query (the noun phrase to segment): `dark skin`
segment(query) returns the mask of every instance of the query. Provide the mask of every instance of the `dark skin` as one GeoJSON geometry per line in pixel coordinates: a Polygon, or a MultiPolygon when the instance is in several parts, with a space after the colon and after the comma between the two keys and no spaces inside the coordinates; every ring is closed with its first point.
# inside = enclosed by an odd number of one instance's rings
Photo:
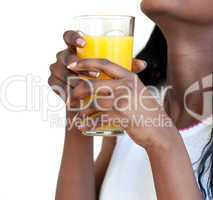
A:
{"type": "MultiPolygon", "coordinates": [[[[213,2],[209,0],[202,2],[197,0],[193,1],[190,0],[183,2],[177,0],[170,4],[165,0],[149,1],[144,0],[141,4],[142,10],[154,21],[158,24],[166,37],[168,46],[167,84],[172,86],[174,89],[168,92],[166,109],[168,114],[173,120],[178,128],[184,128],[192,125],[198,123],[198,121],[190,116],[186,111],[183,104],[184,93],[191,84],[213,72],[213,59],[211,58],[213,51],[212,39],[213,37],[213,2]],[[159,16],[159,12],[163,12],[164,14],[159,16]],[[153,9],[153,2],[156,7],[153,9]],[[191,12],[188,12],[189,8],[191,12]]],[[[188,97],[187,102],[188,107],[200,114],[202,114],[202,90],[188,97]]],[[[212,114],[210,110],[209,115],[212,114]]]]}
{"type": "MultiPolygon", "coordinates": [[[[144,0],[142,4],[142,8],[145,13],[160,26],[166,37],[168,44],[168,63],[167,84],[174,87],[167,95],[166,116],[174,122],[174,126],[169,129],[163,129],[159,127],[156,129],[147,129],[143,127],[134,127],[128,130],[129,136],[138,144],[145,148],[148,154],[152,168],[157,196],[159,200],[202,200],[201,196],[193,174],[191,163],[182,140],[178,133],[178,128],[188,127],[197,122],[183,109],[183,99],[184,91],[194,82],[213,72],[213,61],[212,57],[213,51],[213,13],[213,4],[211,0],[200,1],[196,0],[178,1],[171,2],[167,0],[144,0]],[[191,12],[187,12],[190,7],[191,12]],[[178,163],[182,163],[181,167],[178,163]]],[[[102,149],[97,161],[93,165],[93,156],[92,151],[93,139],[80,135],[81,129],[74,128],[66,131],[64,151],[59,178],[56,196],[56,200],[69,200],[67,199],[80,200],[87,199],[92,200],[97,199],[100,187],[103,179],[116,142],[114,138],[108,139],[104,138],[102,149]]],[[[88,74],[92,71],[108,73],[116,81],[105,83],[113,87],[121,81],[124,83],[127,78],[129,83],[133,74],[120,68],[109,62],[104,62],[107,67],[103,65],[103,60],[79,60],[73,55],[75,51],[74,47],[79,46],[76,42],[79,36],[72,32],[65,33],[65,41],[69,48],[64,52],[58,55],[58,59],[56,64],[52,65],[51,70],[52,74],[49,80],[50,85],[59,85],[66,88],[66,77],[84,73],[88,74]],[[119,74],[106,70],[113,67],[118,67],[119,74]],[[78,61],[71,70],[66,69],[69,64],[74,62],[78,61]]],[[[202,111],[202,101],[200,93],[195,93],[187,101],[190,107],[200,112],[202,111]]],[[[75,101],[88,95],[88,89],[77,83],[72,83],[69,87],[70,90],[78,90],[81,86],[81,94],[75,93],[75,101]]],[[[158,104],[153,100],[151,100],[146,104],[151,107],[158,104]]],[[[92,110],[98,111],[94,107],[82,112],[90,115],[92,110]]],[[[142,109],[138,111],[147,117],[151,116],[142,109]]],[[[68,113],[67,118],[72,120],[74,113],[68,113]]],[[[136,66],[145,67],[138,60],[136,66]]],[[[109,114],[111,118],[118,113],[114,112],[109,114]]],[[[152,117],[160,113],[152,113],[152,117]]],[[[140,82],[141,88],[146,87],[140,82]]],[[[92,84],[102,84],[101,81],[92,84]]],[[[124,116],[120,112],[119,117],[124,116]]],[[[90,127],[83,127],[87,130],[90,127]]]]}
{"type": "MultiPolygon", "coordinates": [[[[86,199],[93,199],[97,198],[102,182],[116,142],[115,138],[104,138],[103,141],[101,150],[94,164],[93,161],[93,138],[82,135],[80,131],[75,126],[70,130],[66,127],[66,132],[65,139],[63,156],[60,169],[57,187],[56,195],[56,199],[58,200],[77,199],[75,200],[86,199]]],[[[80,59],[78,59],[75,54],[77,46],[82,49],[83,45],[77,43],[76,40],[83,39],[77,32],[69,31],[64,34],[64,40],[68,47],[68,48],[62,51],[57,54],[57,62],[50,66],[51,75],[48,81],[50,86],[60,86],[65,92],[65,98],[63,98],[66,104],[67,94],[67,90],[72,90],[81,83],[74,81],[70,83],[67,83],[67,78],[73,76],[77,76],[77,74],[67,69],[66,66],[75,61],[80,59]]],[[[134,59],[132,67],[133,71],[137,73],[145,68],[145,63],[140,60],[134,59]]],[[[72,121],[75,113],[67,111],[67,122],[72,121]]],[[[53,90],[59,95],[58,91],[53,90]]],[[[85,75],[90,75],[89,73],[85,75]]]]}

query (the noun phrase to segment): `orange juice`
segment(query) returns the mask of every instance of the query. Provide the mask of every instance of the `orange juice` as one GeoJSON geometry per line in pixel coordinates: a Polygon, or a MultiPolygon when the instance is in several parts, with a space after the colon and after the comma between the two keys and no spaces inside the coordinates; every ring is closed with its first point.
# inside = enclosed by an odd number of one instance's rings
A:
{"type": "MultiPolygon", "coordinates": [[[[132,63],[133,42],[133,37],[131,36],[84,36],[84,38],[86,42],[86,46],[83,48],[79,48],[77,52],[78,57],[83,59],[88,58],[101,58],[110,60],[110,61],[119,65],[131,71],[132,63]]],[[[109,77],[104,74],[100,74],[102,75],[98,78],[102,80],[109,79],[109,77]]]]}
{"type": "MultiPolygon", "coordinates": [[[[78,57],[83,59],[88,58],[108,59],[109,60],[114,63],[119,65],[130,71],[131,71],[132,67],[132,63],[133,41],[133,37],[131,36],[84,36],[84,38],[86,42],[86,44],[84,48],[78,48],[77,53],[78,57]]],[[[112,131],[116,132],[121,133],[121,129],[119,127],[110,125],[105,125],[101,127],[96,129],[96,134],[97,136],[99,131],[101,134],[106,136],[107,134],[108,136],[107,131],[112,131]]],[[[111,78],[105,74],[101,73],[101,74],[98,78],[98,79],[102,80],[106,80],[111,78]]],[[[92,134],[90,135],[94,135],[94,132],[87,132],[87,135],[92,134]]],[[[86,105],[89,99],[87,98],[86,97],[85,101],[86,105]]],[[[97,114],[92,116],[92,118],[96,116],[97,116],[98,112],[97,114]]]]}

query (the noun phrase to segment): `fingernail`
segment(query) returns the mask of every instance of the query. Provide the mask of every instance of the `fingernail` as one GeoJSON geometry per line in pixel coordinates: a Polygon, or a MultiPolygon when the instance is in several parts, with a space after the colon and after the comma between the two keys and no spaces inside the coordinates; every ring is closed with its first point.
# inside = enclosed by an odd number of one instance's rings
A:
{"type": "Polygon", "coordinates": [[[82,38],[78,38],[76,41],[77,44],[83,47],[86,43],[82,38]]]}
{"type": "Polygon", "coordinates": [[[70,63],[67,67],[67,68],[72,70],[73,69],[76,67],[77,63],[78,62],[72,62],[74,63],[70,63]]]}
{"type": "Polygon", "coordinates": [[[88,72],[90,76],[97,78],[100,76],[100,72],[88,72]]]}
{"type": "Polygon", "coordinates": [[[144,67],[145,69],[148,65],[149,64],[145,61],[143,61],[144,65],[144,67]]]}

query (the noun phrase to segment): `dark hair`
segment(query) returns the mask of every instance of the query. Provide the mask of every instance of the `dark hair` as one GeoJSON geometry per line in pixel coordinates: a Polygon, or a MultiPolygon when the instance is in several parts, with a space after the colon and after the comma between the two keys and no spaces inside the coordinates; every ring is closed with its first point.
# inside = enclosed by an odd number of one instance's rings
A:
{"type": "Polygon", "coordinates": [[[155,86],[166,80],[167,60],[167,45],[166,40],[163,35],[161,31],[156,25],[152,33],[148,42],[145,47],[136,57],[137,58],[142,59],[146,61],[148,65],[144,71],[140,73],[139,74],[140,79],[142,80],[145,85],[153,85],[155,86]]]}
{"type": "MultiPolygon", "coordinates": [[[[145,85],[152,85],[156,86],[160,84],[166,80],[167,64],[167,44],[166,40],[159,27],[155,25],[155,27],[146,46],[136,57],[136,58],[145,60],[148,64],[146,69],[138,74],[141,79],[145,85]]],[[[203,152],[199,161],[199,166],[197,171],[198,175],[198,183],[204,199],[206,199],[208,194],[209,197],[213,197],[213,128],[212,130],[211,137],[207,145],[204,147],[203,152]],[[209,173],[206,185],[203,180],[205,173],[209,173]]]]}

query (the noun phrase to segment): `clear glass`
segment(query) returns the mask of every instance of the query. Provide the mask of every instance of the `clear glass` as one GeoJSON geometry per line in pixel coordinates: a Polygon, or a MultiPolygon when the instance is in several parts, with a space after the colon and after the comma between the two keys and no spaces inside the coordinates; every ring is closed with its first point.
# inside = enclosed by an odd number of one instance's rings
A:
{"type": "MultiPolygon", "coordinates": [[[[107,59],[114,63],[118,64],[126,69],[131,71],[132,63],[133,46],[134,28],[135,18],[132,16],[106,15],[87,15],[75,17],[75,27],[82,35],[86,41],[86,46],[83,48],[78,48],[77,53],[78,57],[83,59],[88,58],[102,58],[107,59]]],[[[106,127],[102,127],[95,130],[85,132],[84,134],[88,136],[115,136],[124,134],[124,132],[121,128],[117,127],[112,127],[108,126],[106,127]]],[[[102,73],[97,79],[104,80],[111,79],[108,76],[102,73]]]]}

